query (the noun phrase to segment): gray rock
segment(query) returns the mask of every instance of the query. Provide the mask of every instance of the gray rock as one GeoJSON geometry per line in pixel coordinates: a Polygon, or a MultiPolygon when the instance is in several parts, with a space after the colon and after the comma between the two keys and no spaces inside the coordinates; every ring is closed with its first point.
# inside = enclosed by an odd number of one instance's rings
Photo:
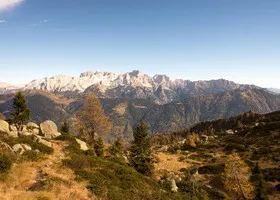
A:
{"type": "Polygon", "coordinates": [[[22,128],[22,130],[20,131],[24,132],[28,132],[27,126],[25,125],[23,125],[22,128]]]}
{"type": "Polygon", "coordinates": [[[46,121],[40,124],[40,127],[43,134],[46,138],[51,139],[61,135],[61,133],[59,133],[57,127],[55,123],[49,120],[46,121]]]}
{"type": "Polygon", "coordinates": [[[226,134],[228,134],[233,135],[234,133],[235,132],[231,129],[227,129],[229,130],[226,130],[226,134]]]}
{"type": "Polygon", "coordinates": [[[7,134],[9,134],[10,130],[9,129],[9,125],[6,121],[2,120],[0,120],[0,133],[7,134]]]}
{"type": "Polygon", "coordinates": [[[160,152],[167,152],[169,148],[168,145],[164,145],[156,151],[160,152]]]}
{"type": "Polygon", "coordinates": [[[33,122],[29,122],[27,125],[27,127],[29,130],[38,129],[40,128],[37,124],[33,122]]]}
{"type": "Polygon", "coordinates": [[[177,188],[176,181],[173,179],[170,180],[171,184],[171,191],[173,192],[177,192],[178,190],[178,186],[177,188]]]}
{"type": "Polygon", "coordinates": [[[20,132],[20,135],[26,136],[30,136],[34,134],[33,133],[28,131],[24,131],[20,132]]]}
{"type": "Polygon", "coordinates": [[[40,131],[39,129],[35,128],[32,130],[32,133],[35,135],[39,135],[40,131]]]}
{"type": "Polygon", "coordinates": [[[86,142],[83,141],[76,138],[75,137],[76,142],[80,145],[80,149],[83,151],[86,151],[90,149],[88,148],[86,142]]]}
{"type": "Polygon", "coordinates": [[[16,126],[13,124],[11,125],[10,126],[10,131],[18,131],[16,126]]]}
{"type": "Polygon", "coordinates": [[[13,147],[13,149],[15,152],[20,154],[20,155],[24,153],[25,151],[24,147],[20,144],[15,144],[13,147]]]}
{"type": "Polygon", "coordinates": [[[37,142],[49,147],[53,147],[52,146],[51,142],[49,142],[43,139],[39,138],[38,138],[37,142]]]}
{"type": "Polygon", "coordinates": [[[27,151],[31,151],[32,149],[29,145],[23,144],[21,144],[23,148],[27,151]]]}
{"type": "Polygon", "coordinates": [[[18,136],[18,131],[10,131],[8,135],[11,137],[17,138],[18,136]]]}

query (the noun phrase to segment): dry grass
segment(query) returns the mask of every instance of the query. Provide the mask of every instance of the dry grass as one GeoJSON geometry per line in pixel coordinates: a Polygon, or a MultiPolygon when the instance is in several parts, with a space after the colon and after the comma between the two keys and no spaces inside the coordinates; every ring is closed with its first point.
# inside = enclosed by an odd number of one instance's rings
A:
{"type": "Polygon", "coordinates": [[[190,165],[186,162],[180,162],[179,159],[182,155],[178,154],[171,154],[159,153],[155,155],[157,157],[159,161],[155,166],[155,170],[156,178],[159,179],[161,175],[162,176],[164,172],[168,171],[176,173],[181,173],[180,170],[180,169],[184,168],[188,168],[190,165]]]}
{"type": "Polygon", "coordinates": [[[14,165],[12,170],[9,176],[4,180],[0,181],[0,200],[28,200],[45,199],[41,197],[45,197],[47,199],[63,200],[75,200],[73,199],[86,200],[95,199],[92,195],[86,188],[86,183],[79,182],[79,183],[75,181],[75,176],[72,170],[62,165],[62,159],[65,159],[65,155],[64,148],[65,144],[60,141],[52,141],[54,149],[54,154],[49,156],[44,160],[36,162],[26,162],[14,165]],[[45,177],[49,180],[52,180],[51,185],[47,185],[47,189],[45,189],[38,191],[29,191],[28,188],[37,182],[38,176],[38,171],[44,172],[47,176],[45,177]]]}

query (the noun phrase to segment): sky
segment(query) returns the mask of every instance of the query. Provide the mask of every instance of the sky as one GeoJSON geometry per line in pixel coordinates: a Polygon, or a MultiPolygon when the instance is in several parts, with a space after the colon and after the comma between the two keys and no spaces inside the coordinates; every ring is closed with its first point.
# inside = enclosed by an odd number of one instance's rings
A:
{"type": "Polygon", "coordinates": [[[0,0],[0,82],[7,82],[13,84],[19,84],[26,83],[34,79],[61,74],[68,74],[76,76],[85,71],[106,71],[122,73],[134,70],[139,70],[150,75],[165,74],[174,79],[179,78],[191,80],[206,80],[223,78],[240,83],[253,84],[264,87],[280,88],[280,0],[274,0],[0,0]]]}

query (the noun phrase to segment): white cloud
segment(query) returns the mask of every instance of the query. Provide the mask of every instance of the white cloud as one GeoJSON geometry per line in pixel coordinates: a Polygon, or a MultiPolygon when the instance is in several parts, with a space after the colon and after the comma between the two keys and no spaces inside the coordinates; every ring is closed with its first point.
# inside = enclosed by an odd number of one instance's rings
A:
{"type": "Polygon", "coordinates": [[[0,0],[0,12],[2,12],[12,9],[18,5],[25,0],[0,0]]]}
{"type": "Polygon", "coordinates": [[[8,21],[4,20],[1,20],[0,18],[0,25],[2,23],[6,23],[8,21]]]}

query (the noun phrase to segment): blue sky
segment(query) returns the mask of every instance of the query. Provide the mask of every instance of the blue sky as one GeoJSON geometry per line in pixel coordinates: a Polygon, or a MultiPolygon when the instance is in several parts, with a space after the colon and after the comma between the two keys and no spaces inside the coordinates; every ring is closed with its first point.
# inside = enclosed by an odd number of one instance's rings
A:
{"type": "Polygon", "coordinates": [[[78,76],[83,71],[109,71],[121,73],[137,69],[151,75],[158,74],[166,74],[173,78],[180,78],[194,80],[205,80],[223,78],[242,83],[254,84],[265,87],[280,87],[280,0],[274,0],[78,0],[10,0],[14,4],[8,4],[8,0],[0,0],[0,81],[16,84],[29,82],[33,79],[60,74],[69,74],[78,76]]]}

